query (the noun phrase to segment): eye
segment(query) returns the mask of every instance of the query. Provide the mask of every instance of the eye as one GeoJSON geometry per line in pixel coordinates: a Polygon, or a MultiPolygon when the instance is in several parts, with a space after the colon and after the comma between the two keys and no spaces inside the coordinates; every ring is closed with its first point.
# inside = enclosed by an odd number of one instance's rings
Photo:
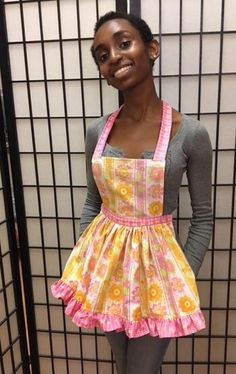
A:
{"type": "Polygon", "coordinates": [[[108,56],[108,53],[105,52],[103,53],[98,56],[97,57],[97,61],[102,64],[103,63],[107,60],[108,56]]]}
{"type": "Polygon", "coordinates": [[[131,41],[127,40],[128,41],[124,41],[120,44],[120,48],[123,49],[128,49],[130,47],[131,43],[131,41]]]}

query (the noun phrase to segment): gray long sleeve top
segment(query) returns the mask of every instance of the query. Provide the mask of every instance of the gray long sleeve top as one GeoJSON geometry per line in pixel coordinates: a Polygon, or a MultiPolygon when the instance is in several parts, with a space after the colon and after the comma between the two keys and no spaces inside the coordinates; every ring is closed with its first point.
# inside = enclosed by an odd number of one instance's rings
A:
{"type": "MultiPolygon", "coordinates": [[[[170,141],[167,152],[166,159],[164,190],[164,210],[163,214],[172,214],[176,209],[178,205],[178,194],[184,172],[186,172],[187,177],[192,209],[192,215],[186,243],[182,246],[177,234],[177,239],[182,247],[186,257],[195,274],[197,274],[201,265],[210,241],[212,229],[211,188],[212,154],[212,150],[209,136],[205,128],[196,120],[188,116],[183,114],[181,122],[178,131],[170,141]]],[[[101,205],[101,198],[93,177],[91,166],[91,160],[97,142],[108,116],[103,116],[95,121],[87,130],[86,143],[87,193],[86,200],[82,212],[80,227],[81,234],[100,211],[101,205]]],[[[106,144],[103,154],[104,156],[123,157],[122,150],[106,144]]],[[[153,152],[149,151],[145,151],[141,157],[144,158],[153,158],[153,152]]]]}

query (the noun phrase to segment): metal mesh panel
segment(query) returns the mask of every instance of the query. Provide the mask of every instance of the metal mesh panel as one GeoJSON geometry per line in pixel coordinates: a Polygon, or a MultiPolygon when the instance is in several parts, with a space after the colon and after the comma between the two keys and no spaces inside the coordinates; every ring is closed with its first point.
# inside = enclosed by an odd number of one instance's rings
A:
{"type": "Polygon", "coordinates": [[[0,298],[1,307],[0,326],[0,332],[1,336],[0,345],[1,369],[3,373],[8,373],[17,372],[22,373],[22,366],[20,350],[20,343],[18,327],[17,325],[16,308],[13,290],[13,280],[11,268],[9,247],[8,246],[8,236],[7,232],[6,221],[3,198],[3,187],[1,183],[0,190],[1,219],[0,226],[1,235],[0,252],[0,273],[1,277],[0,298]]]}
{"type": "Polygon", "coordinates": [[[15,372],[22,373],[22,361],[20,351],[20,343],[16,312],[17,312],[16,307],[13,289],[13,279],[10,258],[10,250],[8,241],[7,222],[5,214],[5,209],[3,195],[3,187],[1,177],[0,179],[0,245],[0,298],[1,309],[0,322],[0,345],[1,367],[2,373],[11,373],[15,372]]]}
{"type": "Polygon", "coordinates": [[[0,95],[0,307],[0,370],[2,374],[21,373],[29,374],[28,357],[24,319],[21,296],[21,288],[19,278],[18,261],[12,204],[7,157],[7,153],[4,130],[2,99],[0,95]]]}
{"type": "MultiPolygon", "coordinates": [[[[118,94],[100,78],[89,51],[93,33],[93,26],[98,16],[111,9],[126,7],[126,2],[85,0],[5,1],[5,5],[14,98],[29,243],[37,334],[41,373],[115,373],[109,346],[101,332],[75,328],[64,316],[62,305],[50,296],[50,284],[60,276],[63,266],[78,235],[78,225],[86,190],[84,151],[84,138],[87,126],[96,118],[115,109],[118,104],[118,94]]],[[[233,373],[236,369],[236,363],[234,355],[236,339],[235,268],[235,147],[234,140],[236,117],[235,97],[236,69],[235,54],[231,53],[236,42],[236,6],[234,0],[163,0],[130,1],[130,11],[140,14],[150,25],[160,43],[162,52],[154,71],[157,90],[162,98],[168,101],[177,109],[200,119],[209,131],[214,150],[213,193],[213,203],[215,222],[212,242],[198,278],[202,305],[207,321],[207,329],[195,336],[172,341],[162,368],[162,373],[169,374],[233,373]]],[[[180,191],[179,228],[183,241],[186,236],[191,212],[185,177],[180,191]]]]}

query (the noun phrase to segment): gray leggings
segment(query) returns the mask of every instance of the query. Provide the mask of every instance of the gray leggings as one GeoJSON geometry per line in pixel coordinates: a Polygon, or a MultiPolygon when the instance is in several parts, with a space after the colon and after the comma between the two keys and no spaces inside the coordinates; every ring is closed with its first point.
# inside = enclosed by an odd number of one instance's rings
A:
{"type": "Polygon", "coordinates": [[[110,332],[106,334],[113,353],[115,357],[117,369],[118,374],[157,374],[160,368],[166,351],[171,338],[166,338],[152,337],[148,335],[138,338],[129,339],[124,332],[118,333],[114,332],[110,332]]]}

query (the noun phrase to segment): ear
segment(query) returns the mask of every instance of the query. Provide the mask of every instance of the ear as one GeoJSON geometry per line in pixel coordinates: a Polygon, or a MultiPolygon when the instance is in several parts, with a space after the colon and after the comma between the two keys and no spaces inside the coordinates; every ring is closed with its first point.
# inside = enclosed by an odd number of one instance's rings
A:
{"type": "Polygon", "coordinates": [[[153,39],[150,43],[149,41],[148,48],[148,53],[149,59],[153,61],[153,62],[159,57],[160,51],[160,46],[157,40],[155,39],[153,39]]]}

